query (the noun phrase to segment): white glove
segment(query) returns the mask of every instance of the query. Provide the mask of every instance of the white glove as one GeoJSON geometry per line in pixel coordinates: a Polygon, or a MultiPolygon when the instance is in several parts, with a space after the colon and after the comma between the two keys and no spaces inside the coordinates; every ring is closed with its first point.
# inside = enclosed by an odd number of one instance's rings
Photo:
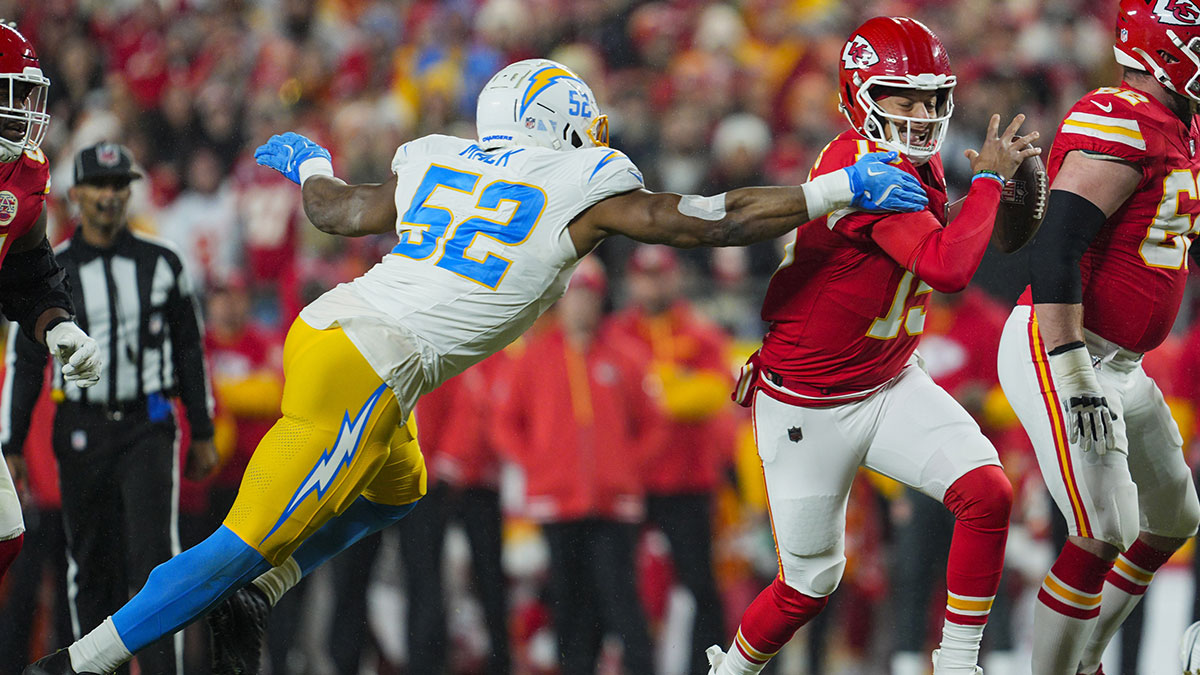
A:
{"type": "Polygon", "coordinates": [[[1090,355],[1084,344],[1081,342],[1069,349],[1047,356],[1060,399],[1064,405],[1070,443],[1077,443],[1084,453],[1094,449],[1100,456],[1115,447],[1115,437],[1112,422],[1116,417],[1110,410],[1097,379],[1090,355]]]}
{"type": "Polygon", "coordinates": [[[63,364],[62,371],[65,381],[72,382],[83,389],[98,383],[102,365],[96,342],[86,334],[72,321],[64,321],[59,323],[46,333],[46,343],[52,354],[63,364]]]}

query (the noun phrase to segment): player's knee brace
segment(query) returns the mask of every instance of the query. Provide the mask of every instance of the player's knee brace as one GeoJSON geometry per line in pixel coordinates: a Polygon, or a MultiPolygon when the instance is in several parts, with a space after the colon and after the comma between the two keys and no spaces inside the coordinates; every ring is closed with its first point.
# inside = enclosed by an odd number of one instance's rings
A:
{"type": "Polygon", "coordinates": [[[990,530],[1007,528],[1013,501],[1013,492],[1012,485],[1003,471],[999,466],[989,465],[974,469],[959,478],[947,490],[942,501],[960,523],[977,528],[990,530]]]}
{"type": "Polygon", "coordinates": [[[815,597],[825,597],[833,593],[837,588],[844,572],[846,560],[841,554],[832,550],[821,555],[800,557],[790,556],[783,559],[784,575],[786,585],[796,592],[815,597]]]}

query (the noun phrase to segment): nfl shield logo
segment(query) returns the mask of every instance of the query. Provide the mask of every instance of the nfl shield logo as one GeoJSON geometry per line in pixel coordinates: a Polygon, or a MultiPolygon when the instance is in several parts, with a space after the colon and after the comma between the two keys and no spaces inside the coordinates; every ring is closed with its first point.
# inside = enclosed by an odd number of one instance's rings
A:
{"type": "Polygon", "coordinates": [[[11,191],[0,191],[0,227],[9,225],[14,219],[17,213],[18,207],[18,202],[17,198],[11,191]]]}
{"type": "Polygon", "coordinates": [[[98,146],[96,151],[97,161],[101,166],[108,167],[113,167],[119,164],[121,158],[118,146],[114,144],[106,143],[98,146]]]}

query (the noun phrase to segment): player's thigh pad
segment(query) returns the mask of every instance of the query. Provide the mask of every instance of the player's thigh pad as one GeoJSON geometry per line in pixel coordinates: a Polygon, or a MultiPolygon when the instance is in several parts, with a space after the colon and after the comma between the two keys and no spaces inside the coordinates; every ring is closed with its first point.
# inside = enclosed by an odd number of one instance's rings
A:
{"type": "Polygon", "coordinates": [[[847,498],[866,445],[853,421],[855,417],[871,417],[870,401],[829,408],[804,408],[783,403],[760,391],[755,396],[753,412],[756,441],[764,473],[768,505],[783,581],[793,589],[814,597],[827,596],[837,588],[845,565],[844,538],[847,498]]]}
{"type": "Polygon", "coordinates": [[[1117,448],[1102,455],[1096,452],[1082,452],[1077,444],[1070,444],[1064,408],[1058,396],[1031,307],[1017,305],[1006,323],[999,348],[998,369],[1002,388],[1032,442],[1046,486],[1067,521],[1069,534],[1105,541],[1123,550],[1136,538],[1139,528],[1138,490],[1130,474],[1127,454],[1128,442],[1123,410],[1124,399],[1123,380],[1101,369],[1098,378],[1111,411],[1118,417],[1113,422],[1117,448]]]}
{"type": "Polygon", "coordinates": [[[24,532],[24,525],[21,506],[15,486],[1,451],[0,453],[0,541],[11,539],[24,532]]]}
{"type": "Polygon", "coordinates": [[[349,506],[372,481],[388,459],[391,440],[401,423],[400,409],[393,394],[340,329],[315,330],[298,318],[289,332],[284,349],[285,381],[281,417],[259,444],[246,469],[236,500],[224,524],[275,566],[283,562],[306,537],[349,506]]]}
{"type": "Polygon", "coordinates": [[[979,467],[1000,464],[996,450],[983,434],[970,414],[920,368],[908,366],[890,386],[875,395],[881,402],[880,417],[864,460],[865,466],[941,501],[948,487],[965,474],[979,467]]]}
{"type": "Polygon", "coordinates": [[[417,431],[415,415],[409,415],[408,420],[402,425],[395,429],[389,443],[388,457],[374,478],[362,493],[364,497],[375,503],[396,506],[413,503],[425,495],[427,487],[427,471],[417,439],[417,431]]]}
{"type": "Polygon", "coordinates": [[[1160,389],[1139,365],[1129,376],[1124,402],[1124,417],[1129,443],[1129,472],[1138,489],[1141,529],[1160,536],[1175,538],[1187,538],[1194,535],[1200,522],[1200,501],[1182,450],[1183,440],[1160,389]]]}

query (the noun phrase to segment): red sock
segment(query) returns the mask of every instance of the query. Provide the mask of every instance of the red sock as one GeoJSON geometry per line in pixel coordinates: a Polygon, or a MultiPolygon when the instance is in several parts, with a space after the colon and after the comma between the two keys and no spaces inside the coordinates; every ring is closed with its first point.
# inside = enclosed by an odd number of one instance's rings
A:
{"type": "Polygon", "coordinates": [[[0,581],[2,581],[9,567],[18,554],[23,542],[23,533],[14,538],[0,541],[0,581]]]}
{"type": "Polygon", "coordinates": [[[808,596],[788,586],[777,577],[774,582],[758,595],[744,613],[735,644],[744,657],[752,663],[761,664],[773,657],[793,636],[797,630],[819,613],[827,603],[828,598],[808,596]]]}
{"type": "Polygon", "coordinates": [[[1170,559],[1173,552],[1164,552],[1147,545],[1140,539],[1136,539],[1132,546],[1119,556],[1113,567],[1108,573],[1106,578],[1109,583],[1132,595],[1143,595],[1157,570],[1170,559]]]}
{"type": "Polygon", "coordinates": [[[1105,579],[1113,564],[1083,549],[1068,541],[1045,579],[1038,596],[1040,602],[1055,611],[1066,616],[1084,620],[1099,616],[1102,591],[1105,579]]]}
{"type": "Polygon", "coordinates": [[[985,625],[999,584],[1003,564],[1012,500],[1012,486],[999,466],[985,466],[973,470],[956,480],[946,491],[942,502],[957,517],[946,569],[947,597],[946,620],[962,625],[985,625]]]}

